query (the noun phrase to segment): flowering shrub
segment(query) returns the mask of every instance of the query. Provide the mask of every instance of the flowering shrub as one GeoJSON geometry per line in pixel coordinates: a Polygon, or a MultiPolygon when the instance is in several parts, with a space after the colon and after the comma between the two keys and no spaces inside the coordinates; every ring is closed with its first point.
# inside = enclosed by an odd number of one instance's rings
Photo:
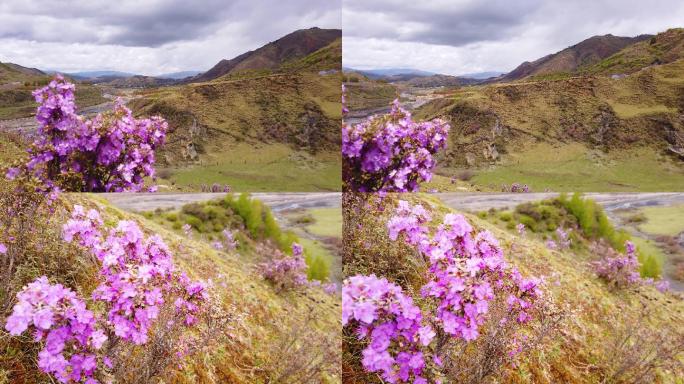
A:
{"type": "MultiPolygon", "coordinates": [[[[423,370],[426,365],[426,356],[431,355],[434,369],[439,370],[443,363],[443,358],[450,355],[444,348],[453,341],[471,342],[481,337],[481,328],[489,318],[491,305],[503,302],[505,317],[500,319],[501,323],[524,325],[530,322],[542,295],[539,278],[524,279],[517,270],[507,264],[496,239],[487,231],[476,233],[462,215],[446,214],[441,224],[433,231],[429,225],[432,217],[421,205],[410,206],[407,201],[399,201],[396,212],[387,223],[390,240],[401,239],[417,250],[427,265],[427,280],[420,289],[424,304],[422,310],[405,297],[400,287],[373,276],[358,276],[346,280],[343,289],[343,323],[348,324],[351,318],[360,338],[371,342],[364,350],[362,362],[366,370],[383,372],[383,378],[389,382],[426,382],[423,370]],[[387,325],[389,320],[398,322],[398,335],[391,332],[394,328],[387,325]],[[422,319],[431,319],[430,327],[421,325],[422,319]],[[402,308],[406,308],[408,314],[404,315],[402,308]],[[401,364],[407,360],[408,368],[401,364]]],[[[506,341],[508,359],[513,360],[525,344],[513,338],[506,341]]]]}
{"type": "Polygon", "coordinates": [[[186,223],[182,227],[183,233],[188,237],[192,237],[192,227],[191,225],[186,223]]]}
{"type": "Polygon", "coordinates": [[[18,301],[11,316],[7,319],[6,330],[12,335],[20,335],[31,326],[35,341],[44,342],[43,348],[39,353],[38,365],[41,370],[54,376],[61,382],[94,382],[92,376],[98,364],[98,357],[96,353],[107,339],[105,333],[97,326],[95,315],[87,309],[84,301],[77,297],[75,293],[59,284],[52,285],[48,281],[47,277],[43,276],[35,280],[17,295],[18,301]]]}
{"type": "Polygon", "coordinates": [[[234,237],[234,236],[233,232],[226,228],[222,232],[223,237],[224,235],[224,244],[226,248],[230,250],[234,250],[237,246],[238,245],[237,241],[234,237]]]}
{"type": "Polygon", "coordinates": [[[660,280],[656,282],[655,283],[655,287],[659,292],[664,293],[669,291],[670,289],[670,285],[669,281],[665,280],[660,280]]]}
{"type": "Polygon", "coordinates": [[[32,93],[39,104],[35,118],[39,124],[36,138],[29,150],[30,158],[27,163],[11,168],[7,171],[6,178],[13,179],[23,173],[37,178],[42,181],[51,189],[58,187],[68,191],[101,192],[140,191],[143,187],[143,177],[154,177],[155,150],[163,144],[168,126],[164,119],[155,116],[150,119],[135,119],[128,108],[118,101],[113,110],[90,119],[77,115],[74,94],[75,86],[58,74],[48,85],[32,93]]]}
{"type": "Polygon", "coordinates": [[[221,185],[217,183],[215,183],[210,186],[203,184],[201,186],[201,191],[204,192],[218,193],[221,192],[228,193],[231,191],[231,187],[228,185],[221,185]]]}
{"type": "Polygon", "coordinates": [[[277,251],[279,258],[274,258],[270,261],[259,265],[260,272],[263,277],[274,284],[281,290],[292,289],[305,286],[309,283],[306,275],[307,267],[303,254],[303,248],[298,243],[292,243],[292,256],[288,257],[277,251]]]}
{"type": "Polygon", "coordinates": [[[592,252],[599,254],[603,257],[598,261],[593,263],[597,276],[614,286],[619,288],[639,283],[642,281],[639,272],[639,262],[636,253],[636,247],[631,241],[625,241],[625,254],[620,254],[616,251],[607,245],[602,243],[596,243],[592,245],[592,252]]]}
{"type": "Polygon", "coordinates": [[[516,229],[518,233],[521,237],[525,237],[526,233],[526,228],[525,224],[521,223],[519,223],[516,225],[516,229]]]}
{"type": "Polygon", "coordinates": [[[653,286],[662,293],[669,291],[670,287],[670,283],[665,279],[642,278],[640,272],[641,264],[638,258],[636,246],[630,241],[625,241],[625,254],[619,253],[604,242],[597,242],[592,244],[591,249],[593,253],[601,256],[601,259],[593,263],[594,268],[597,276],[611,285],[617,288],[622,288],[640,284],[653,286]]]}
{"type": "Polygon", "coordinates": [[[551,250],[557,250],[558,248],[558,243],[552,239],[547,239],[545,243],[546,247],[551,250]]]}
{"type": "Polygon", "coordinates": [[[532,192],[527,184],[512,183],[509,188],[509,186],[505,184],[502,185],[501,192],[520,193],[527,193],[532,192]]]}
{"type": "Polygon", "coordinates": [[[86,308],[86,303],[74,293],[58,284],[50,285],[45,276],[26,286],[17,296],[18,300],[5,327],[13,335],[22,334],[32,323],[36,342],[45,341],[39,357],[39,366],[44,372],[52,374],[61,382],[78,382],[95,383],[94,374],[101,364],[112,369],[113,362],[106,352],[97,352],[109,338],[109,348],[126,341],[139,346],[148,342],[149,332],[165,303],[173,303],[175,315],[187,326],[195,325],[206,295],[203,283],[189,281],[186,275],[175,270],[170,251],[158,235],[146,237],[133,221],[120,221],[116,227],[106,230],[97,210],[90,210],[86,213],[82,206],[75,205],[71,218],[63,227],[63,238],[67,243],[76,242],[87,249],[100,262],[99,284],[92,293],[93,302],[104,304],[106,318],[99,318],[86,308]]]}
{"type": "Polygon", "coordinates": [[[423,374],[425,366],[425,357],[420,347],[429,345],[436,334],[431,327],[423,322],[421,311],[413,302],[412,298],[404,294],[400,287],[374,275],[366,276],[358,275],[345,279],[342,296],[343,309],[342,316],[342,323],[344,327],[352,322],[356,325],[359,339],[368,340],[368,345],[363,351],[362,363],[365,369],[371,372],[380,372],[384,380],[391,383],[401,382],[428,383],[423,374]]]}
{"type": "Polygon", "coordinates": [[[567,249],[569,248],[571,244],[571,240],[569,236],[569,234],[570,230],[566,231],[561,227],[556,228],[556,232],[558,239],[558,247],[561,249],[567,249]]]}
{"type": "Polygon", "coordinates": [[[420,182],[431,180],[432,170],[436,164],[432,156],[445,147],[450,126],[442,120],[438,119],[426,122],[414,122],[410,113],[399,106],[399,101],[395,100],[389,114],[382,116],[374,116],[361,123],[352,125],[342,124],[342,135],[343,178],[346,189],[361,192],[388,191],[401,192],[418,190],[420,182]]]}
{"type": "Polygon", "coordinates": [[[395,241],[401,234],[407,243],[416,247],[429,264],[430,281],[421,288],[421,296],[437,300],[436,320],[446,334],[469,341],[477,338],[479,334],[478,327],[484,322],[488,309],[488,303],[495,298],[497,293],[507,295],[507,301],[512,315],[516,315],[519,322],[524,324],[529,318],[527,311],[541,294],[538,279],[523,279],[516,269],[509,266],[505,261],[497,240],[487,230],[474,234],[473,229],[462,215],[452,214],[445,215],[442,223],[432,236],[427,225],[431,218],[425,209],[420,205],[412,207],[405,201],[400,201],[396,213],[388,222],[389,238],[395,241]]]}

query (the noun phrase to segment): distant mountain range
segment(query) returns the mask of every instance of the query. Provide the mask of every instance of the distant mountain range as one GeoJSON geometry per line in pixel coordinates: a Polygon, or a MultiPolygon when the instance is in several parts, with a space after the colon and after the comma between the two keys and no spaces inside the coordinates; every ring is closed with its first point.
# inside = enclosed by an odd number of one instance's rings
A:
{"type": "Polygon", "coordinates": [[[101,78],[122,78],[129,77],[137,75],[136,74],[125,72],[110,70],[86,71],[65,73],[63,72],[51,70],[44,71],[49,74],[54,74],[58,72],[71,77],[78,80],[93,80],[101,78]]]}
{"type": "Polygon", "coordinates": [[[365,70],[361,70],[348,67],[343,67],[344,72],[354,72],[362,75],[371,80],[381,80],[393,83],[400,83],[411,86],[420,87],[459,86],[474,84],[479,83],[487,79],[494,78],[505,73],[503,72],[484,72],[474,73],[458,76],[447,75],[415,69],[405,68],[371,69],[365,70]]]}
{"type": "Polygon", "coordinates": [[[464,74],[457,76],[443,75],[415,69],[404,68],[370,69],[361,70],[345,67],[344,71],[353,71],[373,80],[383,80],[394,83],[402,82],[410,85],[430,87],[435,86],[454,86],[468,84],[514,81],[529,77],[544,76],[562,73],[597,72],[603,72],[609,68],[616,73],[629,72],[631,68],[637,68],[646,64],[673,61],[646,46],[659,43],[666,52],[674,52],[670,56],[677,58],[680,51],[684,48],[678,45],[681,29],[672,29],[656,36],[647,34],[631,37],[615,36],[611,34],[591,37],[569,47],[531,62],[524,62],[508,73],[494,71],[464,74]],[[627,58],[632,58],[629,65],[619,65],[626,60],[616,59],[612,62],[604,63],[603,61],[619,53],[627,58]]]}
{"type": "Polygon", "coordinates": [[[155,77],[163,79],[176,79],[176,80],[194,76],[195,76],[204,72],[201,71],[179,71],[181,72],[176,72],[163,74],[155,76],[155,77]]]}
{"type": "Polygon", "coordinates": [[[345,67],[344,70],[347,71],[353,71],[361,74],[371,79],[377,79],[398,78],[400,77],[405,78],[409,78],[423,76],[428,76],[435,75],[435,73],[431,72],[413,69],[405,68],[372,69],[366,70],[361,70],[350,68],[345,67]]]}
{"type": "MultiPolygon", "coordinates": [[[[274,70],[300,70],[304,69],[325,71],[341,69],[341,29],[322,29],[314,26],[313,28],[297,30],[255,50],[246,52],[234,58],[222,60],[207,71],[183,71],[151,76],[113,70],[102,70],[61,73],[76,80],[92,83],[106,83],[118,87],[153,87],[184,83],[209,81],[219,77],[243,71],[274,70]]],[[[6,80],[10,79],[9,72],[13,73],[12,80],[17,79],[22,75],[31,76],[39,76],[52,75],[58,72],[54,70],[42,70],[25,67],[11,63],[4,63],[7,73],[6,80]]],[[[3,78],[0,72],[0,81],[3,78]]]]}

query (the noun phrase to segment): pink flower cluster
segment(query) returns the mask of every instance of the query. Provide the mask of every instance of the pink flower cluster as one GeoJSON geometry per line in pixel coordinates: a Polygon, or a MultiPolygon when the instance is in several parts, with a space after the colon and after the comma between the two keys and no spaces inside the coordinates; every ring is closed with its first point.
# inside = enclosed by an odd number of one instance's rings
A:
{"type": "MultiPolygon", "coordinates": [[[[428,264],[428,282],[421,287],[421,295],[430,303],[431,315],[426,316],[405,297],[399,287],[375,276],[356,276],[352,279],[347,279],[343,288],[343,323],[347,325],[349,317],[359,321],[358,332],[364,339],[370,331],[370,344],[364,351],[364,366],[367,370],[385,372],[383,377],[390,382],[425,382],[421,376],[410,379],[406,374],[396,376],[403,366],[395,361],[388,360],[386,351],[388,343],[383,338],[382,348],[378,349],[373,334],[376,328],[384,327],[388,320],[380,308],[384,308],[392,316],[397,316],[407,307],[408,314],[398,318],[397,332],[391,333],[390,341],[400,338],[392,350],[406,352],[414,359],[413,368],[420,369],[424,367],[423,354],[427,354],[425,347],[437,333],[467,341],[475,340],[480,334],[480,328],[487,319],[490,304],[496,297],[506,301],[511,320],[525,325],[530,319],[532,311],[542,294],[539,279],[524,279],[517,270],[507,264],[497,241],[487,230],[476,233],[462,215],[450,214],[445,215],[441,224],[433,232],[428,225],[431,220],[430,214],[420,205],[411,206],[407,201],[399,201],[396,213],[388,222],[389,237],[393,240],[401,238],[408,244],[416,248],[428,264]],[[419,325],[422,318],[429,318],[438,331],[419,325]]],[[[433,361],[439,366],[440,356],[434,356],[433,361]]],[[[517,349],[511,351],[514,356],[517,349]]]]}
{"type": "Polygon", "coordinates": [[[98,364],[97,352],[107,340],[105,333],[98,327],[95,315],[86,308],[86,304],[73,291],[58,284],[50,284],[46,276],[37,279],[22,290],[17,296],[18,301],[4,328],[12,335],[20,335],[31,326],[35,341],[45,342],[38,356],[38,365],[41,370],[56,377],[62,383],[74,382],[97,383],[93,377],[98,364]]]}
{"type": "Polygon", "coordinates": [[[516,225],[516,229],[518,233],[521,237],[525,237],[526,233],[526,227],[523,223],[519,223],[516,225]]]}
{"type": "Polygon", "coordinates": [[[147,341],[149,329],[158,315],[165,296],[172,294],[177,297],[175,304],[177,309],[185,311],[186,325],[192,325],[199,308],[198,304],[204,300],[205,292],[200,283],[193,283],[184,274],[176,272],[170,251],[159,235],[146,237],[134,221],[120,221],[115,228],[110,229],[105,239],[101,232],[101,220],[97,211],[91,210],[86,214],[81,206],[76,205],[72,214],[72,218],[63,226],[64,240],[68,242],[78,239],[81,245],[87,247],[101,262],[100,276],[102,281],[93,293],[93,299],[109,304],[108,320],[117,336],[137,344],[143,344],[147,341]]]}
{"type": "Polygon", "coordinates": [[[415,305],[411,297],[404,294],[400,287],[374,275],[366,276],[358,275],[345,279],[342,294],[342,323],[345,327],[352,321],[357,327],[357,334],[359,339],[368,341],[368,345],[363,351],[362,363],[365,369],[371,372],[380,372],[385,381],[391,383],[428,383],[423,374],[425,367],[425,356],[421,348],[429,345],[436,333],[429,325],[424,325],[420,308],[415,305]]]}
{"type": "Polygon", "coordinates": [[[192,281],[184,274],[176,270],[169,249],[158,235],[146,237],[134,221],[120,221],[116,227],[106,230],[99,214],[96,210],[85,211],[81,206],[75,205],[71,218],[63,227],[63,239],[67,242],[76,241],[91,252],[100,263],[99,284],[91,295],[95,303],[103,303],[106,315],[105,319],[98,319],[86,307],[85,301],[60,285],[50,285],[45,276],[26,286],[17,296],[19,300],[7,322],[6,329],[15,336],[24,332],[31,323],[35,326],[35,341],[46,341],[40,355],[39,367],[62,382],[85,382],[91,384],[97,383],[93,377],[100,358],[105,366],[111,367],[111,361],[108,356],[96,353],[107,339],[104,334],[117,337],[110,342],[126,341],[138,345],[147,343],[149,332],[165,303],[174,302],[176,313],[187,327],[194,324],[206,298],[206,289],[202,283],[192,281]],[[70,352],[69,360],[63,355],[70,352]]]}
{"type": "Polygon", "coordinates": [[[230,250],[234,250],[237,247],[238,243],[234,236],[233,232],[227,228],[222,231],[222,235],[224,236],[224,240],[223,242],[226,248],[230,250]]]}
{"type": "Polygon", "coordinates": [[[186,223],[182,227],[182,229],[184,233],[187,237],[192,237],[192,227],[191,225],[186,223]]]}
{"type": "Polygon", "coordinates": [[[421,292],[423,297],[435,299],[437,303],[436,319],[445,333],[468,341],[476,339],[479,335],[479,326],[483,324],[489,309],[489,302],[494,299],[497,293],[507,294],[509,307],[517,316],[517,320],[522,323],[529,319],[528,311],[541,293],[537,287],[539,283],[537,279],[527,280],[523,279],[516,269],[507,264],[497,241],[488,230],[475,234],[472,227],[462,215],[448,213],[432,235],[427,225],[431,218],[427,212],[421,205],[411,206],[405,201],[399,201],[396,213],[388,222],[389,237],[395,241],[402,233],[407,243],[416,247],[429,263],[430,281],[423,286],[421,292]]]}
{"type": "Polygon", "coordinates": [[[23,172],[37,177],[51,187],[55,185],[71,191],[110,192],[131,191],[139,191],[143,188],[144,176],[154,176],[155,150],[164,143],[168,125],[162,118],[140,119],[134,118],[130,110],[118,101],[112,112],[98,115],[92,119],[86,119],[76,114],[75,95],[75,86],[58,74],[46,87],[34,91],[33,95],[40,105],[37,110],[36,119],[39,124],[37,137],[29,151],[31,159],[21,167],[8,169],[7,177],[12,179],[23,172]]]}
{"type": "Polygon", "coordinates": [[[307,273],[307,265],[304,258],[302,246],[296,243],[292,243],[292,256],[288,257],[279,252],[279,257],[275,258],[268,262],[259,264],[259,269],[261,274],[265,279],[270,281],[281,289],[292,289],[308,285],[307,273]]]}
{"type": "Polygon", "coordinates": [[[556,228],[556,234],[558,238],[558,247],[561,249],[567,249],[569,248],[571,244],[571,240],[569,236],[571,230],[567,230],[567,231],[561,227],[556,228]]]}
{"type": "Polygon", "coordinates": [[[618,254],[614,256],[607,255],[600,260],[594,263],[595,271],[598,277],[618,287],[622,287],[634,284],[640,283],[641,279],[639,271],[640,264],[637,257],[635,245],[629,241],[625,241],[625,248],[626,251],[624,255],[618,254]]]}
{"type": "Polygon", "coordinates": [[[520,193],[527,193],[531,192],[530,187],[526,184],[513,183],[509,186],[505,184],[502,184],[501,192],[520,193]]]}
{"type": "Polygon", "coordinates": [[[399,101],[395,100],[389,114],[382,116],[373,116],[364,122],[353,125],[342,124],[343,177],[346,188],[353,191],[367,192],[382,191],[394,192],[417,191],[421,182],[431,180],[432,170],[436,164],[433,155],[445,147],[450,126],[442,120],[438,119],[426,122],[414,122],[410,113],[399,106],[399,101]]]}

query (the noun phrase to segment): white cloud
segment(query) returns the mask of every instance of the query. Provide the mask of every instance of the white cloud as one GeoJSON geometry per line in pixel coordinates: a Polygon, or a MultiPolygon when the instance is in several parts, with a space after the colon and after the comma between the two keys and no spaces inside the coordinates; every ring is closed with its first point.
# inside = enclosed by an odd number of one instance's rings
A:
{"type": "Polygon", "coordinates": [[[11,62],[26,66],[69,72],[91,70],[116,70],[150,75],[187,70],[206,70],[222,59],[234,57],[246,51],[255,49],[298,29],[316,26],[323,28],[341,28],[341,6],[339,1],[296,0],[292,1],[262,0],[203,0],[199,1],[169,0],[71,1],[66,5],[62,2],[43,0],[18,0],[0,2],[0,62],[11,62]]]}
{"type": "Polygon", "coordinates": [[[661,32],[669,28],[684,26],[684,2],[677,0],[652,0],[648,4],[635,0],[581,0],[565,1],[543,0],[500,1],[452,0],[429,0],[410,2],[395,0],[364,1],[360,0],[343,0],[344,47],[343,60],[345,66],[363,68],[383,68],[406,67],[454,75],[483,71],[509,71],[524,61],[530,61],[561,50],[592,36],[608,34],[627,36],[661,32]]]}

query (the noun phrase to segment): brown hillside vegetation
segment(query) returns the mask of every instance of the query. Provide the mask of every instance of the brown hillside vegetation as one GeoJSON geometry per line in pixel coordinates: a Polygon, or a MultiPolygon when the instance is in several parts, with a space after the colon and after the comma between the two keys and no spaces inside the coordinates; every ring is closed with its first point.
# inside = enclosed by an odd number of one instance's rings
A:
{"type": "Polygon", "coordinates": [[[229,60],[222,60],[207,72],[189,79],[192,81],[208,81],[232,73],[245,70],[274,69],[288,61],[304,57],[330,44],[335,40],[341,38],[341,30],[331,29],[310,28],[296,31],[285,36],[254,51],[249,51],[229,60]]]}
{"type": "MultiPolygon", "coordinates": [[[[519,269],[523,276],[546,276],[545,301],[552,304],[561,320],[559,327],[537,335],[538,344],[522,353],[520,360],[514,365],[496,360],[497,345],[493,338],[500,337],[502,325],[493,315],[483,326],[480,338],[472,342],[451,345],[454,363],[458,368],[446,374],[448,379],[463,375],[457,383],[570,383],[574,384],[605,383],[680,383],[684,370],[681,347],[684,343],[684,300],[670,293],[660,293],[651,286],[636,286],[623,289],[614,289],[597,277],[590,264],[600,256],[593,253],[586,240],[574,236],[570,249],[551,250],[546,247],[542,237],[532,233],[521,237],[515,229],[496,224],[497,211],[482,215],[462,214],[477,231],[487,230],[498,240],[507,261],[519,269]],[[670,347],[675,348],[674,355],[663,353],[670,347]]],[[[347,276],[373,273],[401,286],[421,308],[434,308],[435,303],[421,296],[420,289],[426,281],[428,264],[415,249],[399,241],[392,241],[388,235],[387,223],[397,206],[397,200],[407,200],[411,204],[420,204],[429,211],[435,228],[447,213],[462,213],[447,207],[434,195],[413,194],[389,195],[380,199],[370,196],[344,194],[344,271],[347,276]]],[[[381,383],[379,375],[366,373],[361,365],[363,344],[353,332],[351,326],[344,330],[342,375],[344,383],[381,383]]]]}
{"type": "Polygon", "coordinates": [[[635,37],[626,37],[614,36],[609,34],[602,36],[594,36],[568,48],[556,53],[548,55],[532,62],[525,62],[503,77],[504,81],[516,80],[531,76],[544,75],[557,72],[573,72],[583,66],[594,64],[610,56],[624,48],[635,43],[642,41],[651,37],[650,35],[643,35],[635,37]]]}
{"type": "MultiPolygon", "coordinates": [[[[223,219],[244,229],[234,229],[241,243],[237,250],[217,251],[197,232],[189,238],[181,229],[171,229],[141,215],[123,212],[96,196],[81,194],[64,194],[49,208],[35,203],[42,198],[28,193],[23,196],[29,204],[21,206],[14,196],[15,185],[0,185],[0,210],[16,209],[16,220],[9,219],[2,222],[12,224],[7,230],[10,235],[23,228],[31,228],[30,233],[18,240],[21,251],[15,254],[15,271],[0,289],[0,321],[3,325],[15,301],[14,296],[24,285],[45,274],[52,283],[60,283],[87,297],[97,284],[98,261],[89,252],[62,241],[61,228],[68,218],[75,203],[98,210],[107,226],[115,225],[120,220],[133,220],[147,235],[158,234],[168,246],[173,255],[175,265],[193,279],[213,280],[210,317],[197,325],[195,333],[209,336],[192,354],[179,358],[168,349],[178,340],[164,337],[165,321],[161,320],[150,330],[150,344],[131,347],[128,354],[114,356],[120,367],[114,374],[117,383],[130,384],[141,383],[227,383],[231,384],[266,383],[339,383],[340,295],[327,295],[319,288],[283,291],[261,277],[256,264],[267,260],[277,254],[277,247],[272,241],[251,235],[243,218],[231,209],[226,209],[223,219]],[[212,316],[229,318],[227,323],[216,323],[212,316]]],[[[11,337],[2,329],[0,333],[0,383],[28,384],[54,382],[36,367],[38,349],[31,337],[11,337]]],[[[216,213],[215,209],[205,207],[204,211],[216,213]]]]}
{"type": "Polygon", "coordinates": [[[647,146],[662,152],[672,150],[679,151],[684,148],[684,129],[682,96],[684,92],[684,59],[670,64],[648,69],[619,80],[602,77],[587,76],[551,81],[534,81],[469,88],[456,91],[452,97],[433,102],[420,110],[420,117],[444,115],[452,122],[450,138],[452,144],[443,161],[453,165],[475,165],[498,160],[501,154],[519,151],[527,145],[539,142],[559,144],[576,142],[606,151],[618,150],[630,147],[647,146]]]}

